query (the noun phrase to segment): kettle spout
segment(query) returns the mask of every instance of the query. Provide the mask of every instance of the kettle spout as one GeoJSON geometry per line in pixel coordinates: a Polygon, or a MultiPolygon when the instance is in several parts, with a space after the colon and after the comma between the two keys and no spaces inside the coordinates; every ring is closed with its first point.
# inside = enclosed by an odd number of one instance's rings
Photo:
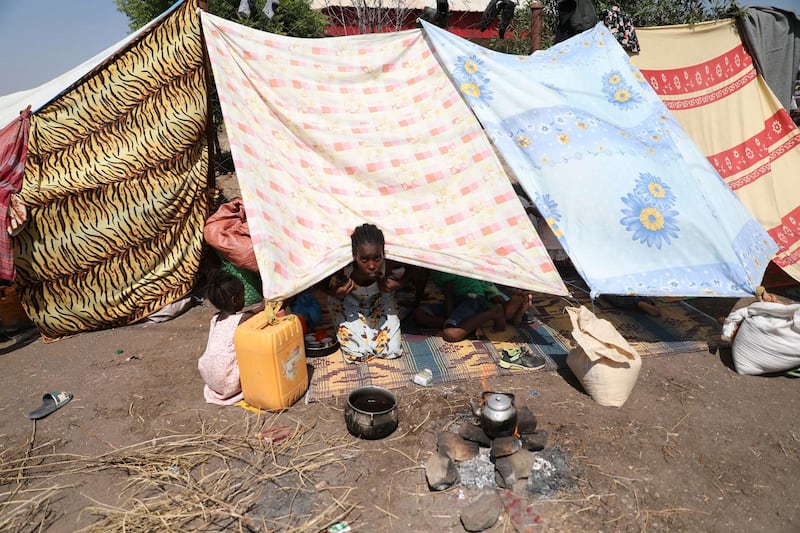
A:
{"type": "Polygon", "coordinates": [[[480,407],[475,404],[473,400],[469,400],[469,404],[473,413],[476,417],[480,417],[481,415],[481,411],[480,407]]]}

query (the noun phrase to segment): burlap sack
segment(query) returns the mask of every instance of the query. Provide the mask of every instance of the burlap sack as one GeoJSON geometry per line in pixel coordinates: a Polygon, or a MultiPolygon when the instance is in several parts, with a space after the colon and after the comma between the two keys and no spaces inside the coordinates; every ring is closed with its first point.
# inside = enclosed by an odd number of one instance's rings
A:
{"type": "Polygon", "coordinates": [[[259,269],[256,260],[243,202],[241,198],[236,198],[222,205],[207,221],[203,230],[204,238],[209,245],[216,250],[228,261],[236,267],[258,273],[259,269]]]}
{"type": "Polygon", "coordinates": [[[584,306],[579,308],[571,307],[566,308],[573,326],[572,336],[579,345],[567,355],[567,364],[590,396],[601,405],[619,407],[625,403],[635,385],[641,366],[641,357],[619,333],[609,321],[599,318],[584,306]]]}

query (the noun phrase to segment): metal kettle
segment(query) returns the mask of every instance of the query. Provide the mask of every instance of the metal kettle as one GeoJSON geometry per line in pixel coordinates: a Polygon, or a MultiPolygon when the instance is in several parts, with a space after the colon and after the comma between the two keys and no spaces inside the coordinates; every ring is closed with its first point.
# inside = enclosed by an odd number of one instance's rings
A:
{"type": "Polygon", "coordinates": [[[473,413],[479,418],[481,427],[486,435],[491,438],[504,437],[513,435],[516,429],[517,421],[517,411],[514,402],[514,395],[509,393],[503,393],[487,391],[482,393],[482,402],[480,407],[476,406],[471,402],[473,413]]]}

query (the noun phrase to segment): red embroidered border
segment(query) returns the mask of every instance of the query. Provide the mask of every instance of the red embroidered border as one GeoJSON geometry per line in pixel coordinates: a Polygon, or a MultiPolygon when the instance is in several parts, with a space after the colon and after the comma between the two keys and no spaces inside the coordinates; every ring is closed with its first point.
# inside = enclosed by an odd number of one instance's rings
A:
{"type": "Polygon", "coordinates": [[[753,68],[732,83],[725,86],[710,93],[695,97],[677,100],[665,101],[664,103],[667,108],[674,111],[680,111],[704,106],[725,98],[739,90],[757,78],[757,72],[753,68]]]}
{"type": "MultiPolygon", "coordinates": [[[[784,250],[795,244],[800,238],[800,206],[799,206],[781,218],[782,224],[771,229],[768,232],[780,249],[784,250]]],[[[797,255],[800,260],[800,250],[797,250],[793,255],[797,255]]]]}
{"type": "Polygon", "coordinates": [[[659,96],[669,96],[686,94],[708,89],[740,74],[752,66],[752,59],[741,43],[724,54],[702,63],[676,69],[650,70],[640,69],[645,78],[659,96]]]}
{"type": "Polygon", "coordinates": [[[724,151],[706,156],[720,175],[726,179],[756,165],[761,164],[748,174],[728,184],[734,190],[754,181],[769,171],[770,163],[800,144],[800,135],[789,115],[783,108],[764,121],[764,129],[748,139],[724,151]],[[762,163],[767,157],[770,161],[762,163]]]}

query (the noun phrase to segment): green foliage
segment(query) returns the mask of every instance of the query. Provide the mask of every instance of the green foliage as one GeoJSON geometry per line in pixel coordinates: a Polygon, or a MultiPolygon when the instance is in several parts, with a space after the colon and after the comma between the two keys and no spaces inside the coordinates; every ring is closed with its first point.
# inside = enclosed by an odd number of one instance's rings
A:
{"type": "MultiPolygon", "coordinates": [[[[208,0],[208,13],[260,30],[295,37],[320,37],[324,35],[326,20],[324,15],[312,9],[309,0],[281,0],[274,12],[274,16],[270,19],[262,11],[268,0],[255,0],[249,19],[242,17],[238,14],[239,0],[208,0]]],[[[131,30],[139,29],[161,14],[174,4],[174,0],[115,0],[118,10],[128,17],[131,30]]]]}
{"type": "MultiPolygon", "coordinates": [[[[737,5],[736,0],[595,0],[594,4],[598,14],[608,8],[615,5],[632,18],[636,27],[688,24],[737,16],[741,9],[737,5]]],[[[531,5],[534,0],[522,0],[515,12],[515,16],[510,27],[510,32],[514,37],[510,39],[492,39],[485,46],[497,51],[513,54],[531,54],[531,5]]],[[[541,48],[546,49],[554,43],[555,30],[558,24],[557,9],[558,0],[542,0],[543,7],[541,48]]]]}
{"type": "Polygon", "coordinates": [[[736,8],[735,0],[596,0],[595,5],[599,13],[615,4],[624,12],[631,16],[636,27],[690,24],[711,20],[715,20],[728,17],[730,12],[736,8]]]}
{"type": "Polygon", "coordinates": [[[133,32],[145,25],[169,8],[175,2],[171,0],[115,0],[118,10],[127,16],[129,20],[129,27],[133,32]]]}

